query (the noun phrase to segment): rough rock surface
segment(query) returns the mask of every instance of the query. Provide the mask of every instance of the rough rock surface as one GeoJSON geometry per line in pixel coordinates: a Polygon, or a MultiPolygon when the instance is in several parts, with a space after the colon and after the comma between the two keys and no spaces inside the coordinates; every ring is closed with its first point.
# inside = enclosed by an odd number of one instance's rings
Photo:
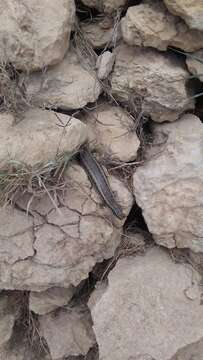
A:
{"type": "Polygon", "coordinates": [[[189,71],[194,75],[196,75],[199,80],[203,82],[203,49],[200,50],[192,54],[192,57],[188,56],[186,59],[186,63],[189,71]],[[197,60],[198,58],[200,60],[197,60]],[[196,57],[197,59],[195,59],[196,57]]]}
{"type": "Polygon", "coordinates": [[[15,320],[16,318],[17,311],[16,292],[13,293],[15,294],[12,294],[0,293],[0,348],[8,342],[11,337],[15,320]]]}
{"type": "Polygon", "coordinates": [[[168,8],[170,12],[183,18],[190,28],[198,29],[198,30],[202,31],[203,29],[203,4],[201,0],[200,1],[194,0],[164,0],[164,2],[168,8]]]}
{"type": "Polygon", "coordinates": [[[74,292],[74,288],[70,286],[70,287],[66,289],[64,288],[54,287],[47,290],[43,292],[32,292],[31,290],[29,297],[29,309],[37,314],[42,315],[46,314],[54,310],[59,307],[61,307],[68,304],[68,303],[72,297],[74,292]]]}
{"type": "Polygon", "coordinates": [[[123,44],[116,49],[116,60],[111,82],[113,95],[118,99],[122,101],[127,101],[134,97],[139,97],[142,101],[142,110],[151,116],[154,121],[159,122],[176,120],[184,110],[193,108],[194,104],[190,99],[186,88],[186,81],[188,74],[183,65],[177,58],[169,54],[163,54],[154,49],[142,48],[136,47],[134,48],[123,44]]]}
{"type": "Polygon", "coordinates": [[[203,350],[203,338],[197,342],[190,344],[179,350],[176,355],[175,355],[169,360],[202,360],[203,350]]]}
{"type": "Polygon", "coordinates": [[[122,34],[124,41],[130,45],[135,45],[156,48],[160,50],[167,50],[168,45],[178,47],[189,52],[198,50],[203,47],[203,37],[202,32],[196,30],[192,30],[179,18],[170,14],[162,2],[158,0],[154,1],[149,1],[145,3],[142,3],[136,6],[129,7],[126,16],[122,18],[121,25],[122,34]]]}
{"type": "Polygon", "coordinates": [[[89,128],[90,146],[91,148],[96,150],[100,156],[105,156],[113,160],[125,161],[123,162],[134,160],[136,157],[140,142],[136,134],[135,129],[135,125],[133,121],[127,113],[121,108],[117,106],[113,106],[106,104],[91,112],[86,116],[86,123],[89,128]]]}
{"type": "Polygon", "coordinates": [[[139,167],[134,174],[133,178],[134,186],[134,193],[138,204],[142,209],[144,217],[149,229],[157,243],[170,248],[174,247],[189,248],[196,252],[203,252],[203,141],[203,125],[197,117],[191,114],[185,114],[179,121],[169,124],[154,125],[154,144],[147,154],[148,160],[144,165],[139,167]]]}
{"type": "Polygon", "coordinates": [[[94,8],[96,8],[98,11],[106,13],[111,13],[115,11],[121,7],[124,6],[127,1],[128,0],[82,0],[83,3],[89,7],[94,8]]]}
{"type": "Polygon", "coordinates": [[[75,356],[82,354],[82,355],[86,355],[89,350],[95,343],[95,338],[93,332],[89,313],[83,309],[77,308],[71,309],[62,309],[54,313],[49,314],[45,315],[39,317],[40,327],[40,333],[45,339],[48,345],[51,354],[52,360],[57,360],[63,357],[72,355],[75,356]]]}
{"type": "Polygon", "coordinates": [[[93,48],[97,48],[98,49],[107,47],[108,48],[114,47],[121,37],[120,24],[115,24],[113,23],[113,19],[108,16],[104,17],[104,18],[96,20],[93,22],[85,22],[80,24],[81,29],[85,37],[89,42],[93,48]]]}
{"type": "Polygon", "coordinates": [[[107,290],[91,310],[94,325],[93,327],[99,347],[100,359],[105,360],[114,359],[118,360],[141,359],[167,360],[176,353],[178,349],[199,340],[202,336],[203,322],[203,310],[200,304],[200,289],[198,285],[200,278],[198,273],[188,264],[175,264],[164,250],[158,248],[154,248],[149,250],[145,256],[132,257],[120,259],[110,274],[107,290]]]}
{"type": "MultiPolygon", "coordinates": [[[[96,262],[100,262],[104,259],[112,257],[114,252],[120,241],[121,228],[125,219],[121,221],[114,217],[110,209],[105,206],[101,198],[91,184],[84,170],[78,164],[68,167],[64,182],[64,187],[57,197],[50,193],[56,204],[45,194],[42,198],[35,198],[32,202],[29,197],[21,196],[18,202],[18,209],[0,208],[0,237],[1,241],[0,254],[0,288],[42,291],[54,286],[67,288],[71,285],[77,285],[86,278],[96,262]],[[29,207],[29,216],[25,212],[29,207]]],[[[129,212],[133,201],[132,195],[124,184],[112,175],[109,180],[116,197],[121,204],[126,217],[129,212]]]]}
{"type": "Polygon", "coordinates": [[[77,150],[87,139],[87,130],[84,124],[75,118],[64,114],[60,114],[56,117],[55,113],[47,110],[31,109],[24,114],[24,119],[15,125],[13,115],[4,113],[0,115],[0,168],[1,168],[7,165],[9,161],[15,161],[30,166],[35,166],[38,164],[44,164],[50,161],[54,161],[58,157],[64,153],[71,154],[77,150]]]}
{"type": "Polygon", "coordinates": [[[52,107],[57,107],[65,109],[75,109],[83,107],[88,103],[96,101],[101,91],[101,87],[96,78],[96,73],[92,70],[85,68],[74,50],[72,48],[66,55],[61,63],[47,70],[44,74],[40,73],[34,73],[27,77],[23,75],[21,81],[24,81],[27,91],[27,95],[33,104],[40,106],[52,107]]]}
{"type": "Polygon", "coordinates": [[[103,80],[107,78],[111,72],[115,61],[115,55],[109,51],[106,51],[98,57],[96,65],[97,71],[97,75],[100,80],[103,80]]]}
{"type": "Polygon", "coordinates": [[[65,54],[69,46],[69,38],[74,19],[75,11],[75,5],[74,0],[60,0],[56,2],[55,0],[47,0],[43,1],[37,0],[30,1],[6,0],[8,1],[0,0],[0,54],[1,60],[11,63],[21,70],[30,71],[41,69],[46,66],[55,64],[61,61],[65,54]]]}

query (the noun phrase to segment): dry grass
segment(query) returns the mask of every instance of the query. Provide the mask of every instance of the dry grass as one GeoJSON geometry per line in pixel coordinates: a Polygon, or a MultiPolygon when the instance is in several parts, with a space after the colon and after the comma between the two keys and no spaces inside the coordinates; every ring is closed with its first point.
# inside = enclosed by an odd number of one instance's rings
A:
{"type": "Polygon", "coordinates": [[[63,175],[68,163],[70,162],[75,154],[65,154],[57,159],[49,162],[44,165],[39,164],[39,165],[33,168],[27,166],[23,164],[12,161],[10,163],[6,169],[0,171],[0,206],[4,206],[10,203],[15,203],[15,199],[20,195],[27,193],[31,194],[31,198],[37,197],[47,193],[54,205],[56,206],[55,202],[51,194],[52,193],[58,190],[63,190],[65,185],[63,175]]]}
{"type": "Polygon", "coordinates": [[[16,121],[20,120],[23,116],[23,114],[30,105],[26,98],[26,92],[23,84],[20,84],[19,77],[19,73],[12,64],[0,63],[0,112],[9,112],[13,114],[16,121]]]}
{"type": "Polygon", "coordinates": [[[19,293],[18,316],[17,316],[14,327],[14,332],[13,330],[14,337],[11,341],[11,347],[12,345],[12,341],[14,346],[19,343],[21,347],[22,341],[26,341],[26,347],[30,352],[34,354],[41,359],[41,356],[49,353],[47,345],[45,341],[40,333],[39,327],[39,323],[37,317],[34,313],[30,311],[29,306],[29,292],[23,291],[19,293]]]}

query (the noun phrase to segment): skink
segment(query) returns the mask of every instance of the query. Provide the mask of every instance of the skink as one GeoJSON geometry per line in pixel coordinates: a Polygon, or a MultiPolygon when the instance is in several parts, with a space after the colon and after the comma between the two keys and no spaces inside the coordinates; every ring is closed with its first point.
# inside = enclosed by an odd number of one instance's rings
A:
{"type": "Polygon", "coordinates": [[[112,211],[116,217],[117,217],[121,220],[126,216],[124,215],[121,207],[116,201],[107,178],[102,168],[97,161],[93,155],[86,149],[81,149],[79,153],[80,155],[80,159],[83,166],[90,178],[94,184],[97,190],[102,197],[105,202],[112,211]]]}

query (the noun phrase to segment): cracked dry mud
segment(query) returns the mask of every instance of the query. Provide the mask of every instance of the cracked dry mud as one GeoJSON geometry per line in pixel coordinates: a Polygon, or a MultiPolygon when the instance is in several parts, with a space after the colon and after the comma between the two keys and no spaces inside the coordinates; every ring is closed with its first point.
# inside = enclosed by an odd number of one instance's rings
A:
{"type": "MultiPolygon", "coordinates": [[[[0,282],[2,288],[41,291],[53,286],[67,287],[71,285],[78,285],[88,274],[96,263],[112,256],[120,240],[123,222],[115,218],[110,209],[103,206],[100,197],[93,188],[83,169],[78,165],[74,165],[67,170],[66,179],[66,188],[55,200],[57,208],[46,194],[42,199],[30,201],[29,196],[19,199],[16,209],[8,208],[0,211],[1,230],[0,243],[1,241],[0,257],[3,261],[0,264],[1,269],[0,282]]],[[[110,182],[123,206],[126,216],[132,204],[132,195],[122,184],[118,179],[111,177],[110,182]]]]}

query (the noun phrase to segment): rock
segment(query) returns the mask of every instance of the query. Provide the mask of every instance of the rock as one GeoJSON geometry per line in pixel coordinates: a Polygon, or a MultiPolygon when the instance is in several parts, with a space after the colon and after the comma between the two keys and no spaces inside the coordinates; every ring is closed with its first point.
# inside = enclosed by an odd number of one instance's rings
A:
{"type": "Polygon", "coordinates": [[[18,210],[7,207],[8,208],[0,208],[0,262],[10,264],[10,265],[14,264],[18,261],[22,261],[27,258],[31,258],[34,254],[33,241],[34,243],[33,224],[33,220],[31,216],[27,216],[18,210]]]}
{"type": "Polygon", "coordinates": [[[86,5],[91,8],[96,8],[98,11],[103,12],[109,14],[113,13],[121,7],[122,7],[126,4],[127,0],[82,0],[82,2],[86,5]]]}
{"type": "Polygon", "coordinates": [[[37,109],[32,109],[24,114],[25,118],[18,123],[13,125],[14,117],[10,114],[0,114],[0,168],[7,166],[10,161],[15,161],[24,165],[33,167],[42,164],[46,164],[50,161],[55,161],[57,156],[59,157],[65,153],[71,154],[77,150],[87,139],[87,131],[85,125],[75,118],[67,115],[59,114],[57,118],[54,112],[37,109]]]}
{"type": "Polygon", "coordinates": [[[122,18],[121,27],[123,38],[127,44],[148,47],[153,47],[162,50],[167,50],[168,46],[178,47],[189,52],[197,50],[203,47],[203,37],[200,31],[189,29],[187,25],[179,18],[170,14],[164,4],[160,0],[152,1],[152,0],[145,3],[142,3],[136,6],[129,7],[125,17],[122,18]]]}
{"type": "Polygon", "coordinates": [[[105,16],[104,18],[89,22],[81,22],[80,24],[81,30],[83,33],[85,37],[93,48],[100,49],[115,47],[115,46],[120,39],[121,37],[120,22],[118,23],[113,23],[113,19],[109,16],[105,16]]]}
{"type": "Polygon", "coordinates": [[[203,125],[197,117],[191,114],[185,114],[179,121],[169,124],[155,125],[153,130],[154,144],[147,154],[148,161],[137,169],[133,176],[134,189],[134,193],[137,203],[141,208],[149,230],[153,235],[154,240],[161,245],[169,247],[189,248],[196,252],[203,252],[203,163],[203,145],[202,141],[203,135],[203,125]]]}
{"type": "Polygon", "coordinates": [[[192,54],[192,56],[187,56],[186,61],[187,66],[189,71],[194,75],[196,76],[196,74],[198,79],[203,82],[203,49],[200,50],[192,54]],[[197,60],[198,58],[200,60],[197,60]],[[195,59],[196,57],[197,59],[195,59]]]}
{"type": "Polygon", "coordinates": [[[37,314],[42,315],[43,315],[52,311],[59,307],[61,307],[68,304],[68,303],[72,297],[74,292],[74,288],[70,286],[70,287],[66,289],[64,288],[54,287],[47,290],[43,292],[35,292],[31,291],[30,293],[29,300],[29,309],[37,314]]]}
{"type": "Polygon", "coordinates": [[[74,309],[60,310],[56,313],[47,314],[39,317],[40,327],[40,333],[45,339],[48,345],[51,354],[52,360],[57,360],[63,357],[74,355],[74,356],[81,355],[86,355],[89,350],[95,343],[95,338],[92,329],[90,317],[89,313],[83,309],[77,308],[72,308],[74,309]]]}
{"type": "Polygon", "coordinates": [[[97,75],[100,80],[103,80],[107,78],[111,72],[115,61],[115,55],[113,54],[109,51],[105,51],[104,53],[99,56],[96,65],[97,71],[97,75]]]}
{"type": "Polygon", "coordinates": [[[164,0],[165,5],[166,5],[170,12],[174,14],[183,18],[190,28],[195,29],[197,29],[201,31],[203,30],[203,3],[200,1],[192,0],[188,1],[182,0],[164,0]]]}
{"type": "Polygon", "coordinates": [[[194,343],[190,344],[179,350],[178,351],[170,360],[202,360],[203,348],[203,338],[200,339],[200,340],[194,343]]]}
{"type": "MultiPolygon", "coordinates": [[[[120,220],[115,217],[112,212],[103,202],[100,196],[92,185],[82,167],[76,164],[68,167],[64,177],[63,191],[59,191],[57,198],[51,190],[49,196],[45,193],[40,198],[36,197],[32,200],[32,195],[22,196],[17,202],[18,208],[13,210],[1,208],[0,224],[2,243],[5,247],[0,258],[0,289],[13,289],[37,291],[43,291],[53,287],[61,287],[68,288],[72,285],[77,286],[82,280],[86,278],[96,263],[112,257],[116,248],[119,244],[122,231],[121,229],[125,220],[120,220]],[[37,221],[39,217],[43,218],[41,222],[37,221]],[[25,214],[28,208],[29,215],[25,214]],[[12,258],[8,263],[7,258],[12,258]],[[16,242],[16,248],[12,247],[16,242]]],[[[133,202],[133,197],[126,185],[113,176],[109,176],[110,185],[123,209],[124,214],[128,215],[133,202]]]]}
{"type": "Polygon", "coordinates": [[[21,80],[25,85],[27,93],[27,96],[34,105],[44,107],[70,109],[75,109],[84,107],[87,103],[96,101],[101,92],[101,85],[97,80],[95,71],[90,69],[87,70],[80,61],[75,51],[72,48],[66,55],[61,63],[49,69],[42,75],[40,72],[34,73],[29,76],[22,75],[21,80]]]}
{"type": "Polygon", "coordinates": [[[17,308],[17,303],[16,298],[17,300],[17,292],[12,293],[8,293],[2,292],[0,295],[0,348],[8,342],[12,335],[13,329],[17,314],[18,306],[17,308]]]}
{"type": "Polygon", "coordinates": [[[86,123],[90,130],[89,132],[90,140],[89,142],[92,149],[96,150],[101,157],[104,155],[112,160],[117,160],[125,162],[135,160],[140,143],[135,131],[135,124],[131,118],[121,107],[117,106],[113,106],[106,104],[105,105],[98,107],[99,108],[87,114],[86,119],[86,123]],[[126,143],[128,145],[126,148],[126,143]]]}
{"type": "Polygon", "coordinates": [[[133,96],[137,97],[139,96],[142,102],[142,110],[147,114],[151,116],[154,121],[159,122],[176,120],[180,114],[186,110],[194,107],[194,102],[191,100],[186,87],[186,80],[188,77],[188,73],[178,58],[169,54],[163,54],[154,49],[134,47],[134,48],[123,44],[116,49],[116,60],[111,82],[112,88],[112,93],[115,98],[121,101],[129,101],[133,96]]]}
{"type": "Polygon", "coordinates": [[[69,46],[69,40],[72,26],[74,21],[75,11],[75,7],[74,0],[59,0],[57,3],[53,0],[41,2],[40,0],[34,0],[26,3],[15,0],[0,0],[0,22],[1,26],[0,31],[0,57],[2,62],[11,63],[18,69],[30,72],[41,69],[47,66],[59,63],[64,56],[69,46]]]}
{"type": "Polygon", "coordinates": [[[200,287],[196,297],[192,300],[187,297],[186,291],[194,285],[198,285],[200,278],[199,274],[188,264],[175,264],[164,250],[156,247],[149,250],[145,256],[123,258],[118,261],[114,269],[110,272],[107,290],[97,302],[91,312],[93,319],[93,327],[99,347],[100,358],[103,360],[112,359],[121,360],[138,359],[142,360],[146,359],[167,360],[171,358],[180,348],[199,340],[202,335],[203,323],[203,310],[200,304],[200,287]]]}

